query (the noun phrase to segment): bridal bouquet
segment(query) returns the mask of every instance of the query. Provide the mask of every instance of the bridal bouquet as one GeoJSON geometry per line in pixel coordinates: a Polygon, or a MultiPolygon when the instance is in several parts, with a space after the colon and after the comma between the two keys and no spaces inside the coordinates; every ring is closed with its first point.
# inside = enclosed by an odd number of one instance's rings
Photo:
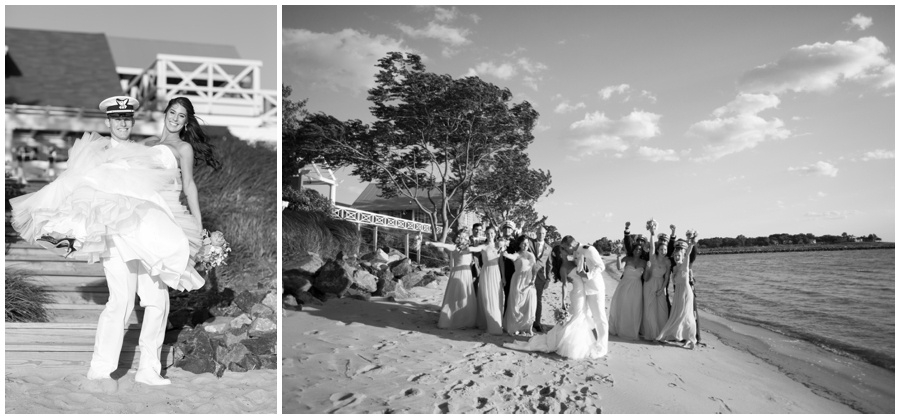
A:
{"type": "Polygon", "coordinates": [[[560,325],[564,324],[572,318],[571,313],[569,313],[569,304],[567,303],[562,307],[555,307],[553,313],[555,322],[560,325]]]}
{"type": "Polygon", "coordinates": [[[216,231],[211,233],[204,228],[202,238],[202,244],[198,252],[197,259],[201,269],[207,271],[215,267],[226,264],[226,259],[231,250],[230,245],[225,241],[223,233],[216,231]]]}

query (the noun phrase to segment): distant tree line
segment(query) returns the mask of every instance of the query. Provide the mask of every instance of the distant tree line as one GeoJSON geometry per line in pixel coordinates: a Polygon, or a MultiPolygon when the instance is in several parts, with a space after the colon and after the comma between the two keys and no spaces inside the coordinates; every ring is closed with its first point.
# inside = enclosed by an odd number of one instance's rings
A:
{"type": "Polygon", "coordinates": [[[785,233],[756,237],[752,238],[741,235],[733,238],[729,237],[717,237],[701,239],[698,240],[698,245],[702,248],[741,247],[763,246],[793,244],[828,244],[852,242],[880,242],[881,238],[874,234],[859,236],[850,235],[845,232],[840,235],[827,235],[817,236],[810,233],[802,234],[789,234],[785,233]]]}

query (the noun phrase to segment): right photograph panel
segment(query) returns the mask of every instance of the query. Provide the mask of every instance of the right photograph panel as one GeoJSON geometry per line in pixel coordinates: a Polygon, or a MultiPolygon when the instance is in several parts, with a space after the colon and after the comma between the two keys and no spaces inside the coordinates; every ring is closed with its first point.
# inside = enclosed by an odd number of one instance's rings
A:
{"type": "Polygon", "coordinates": [[[895,109],[894,6],[717,7],[630,6],[282,6],[282,270],[283,282],[282,413],[525,413],[895,413],[895,339],[895,109]]]}

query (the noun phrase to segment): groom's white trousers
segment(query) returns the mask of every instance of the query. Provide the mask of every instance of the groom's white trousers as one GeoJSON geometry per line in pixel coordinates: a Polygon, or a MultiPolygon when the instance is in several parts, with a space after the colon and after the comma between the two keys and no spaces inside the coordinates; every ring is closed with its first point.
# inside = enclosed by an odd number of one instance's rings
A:
{"type": "Polygon", "coordinates": [[[134,309],[135,293],[139,294],[144,313],[139,340],[140,357],[139,369],[152,369],[158,373],[162,370],[160,359],[169,309],[168,288],[158,279],[151,277],[138,260],[124,261],[110,239],[110,256],[101,258],[109,290],[109,299],[99,319],[90,369],[96,374],[108,375],[117,369],[124,338],[126,324],[134,309]]]}
{"type": "Polygon", "coordinates": [[[573,281],[573,289],[570,295],[573,313],[578,313],[581,309],[579,306],[581,301],[585,301],[587,307],[595,324],[595,328],[598,335],[597,345],[599,356],[605,356],[608,352],[608,321],[607,314],[605,310],[605,288],[601,287],[599,293],[586,295],[584,286],[577,281],[573,281]]]}

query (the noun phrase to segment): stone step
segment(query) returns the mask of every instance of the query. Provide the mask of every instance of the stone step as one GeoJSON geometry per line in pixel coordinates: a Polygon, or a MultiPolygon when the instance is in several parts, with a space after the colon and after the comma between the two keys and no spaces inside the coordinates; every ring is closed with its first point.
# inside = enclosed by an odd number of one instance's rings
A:
{"type": "Polygon", "coordinates": [[[14,269],[29,273],[38,276],[104,276],[103,266],[99,263],[95,263],[89,264],[82,261],[75,261],[58,257],[54,260],[34,260],[12,259],[7,254],[6,263],[6,270],[14,269]]]}
{"type": "Polygon", "coordinates": [[[62,304],[106,304],[109,298],[109,292],[105,277],[53,276],[43,276],[39,277],[31,277],[30,282],[40,286],[49,293],[50,297],[53,298],[55,303],[62,304]]]}

